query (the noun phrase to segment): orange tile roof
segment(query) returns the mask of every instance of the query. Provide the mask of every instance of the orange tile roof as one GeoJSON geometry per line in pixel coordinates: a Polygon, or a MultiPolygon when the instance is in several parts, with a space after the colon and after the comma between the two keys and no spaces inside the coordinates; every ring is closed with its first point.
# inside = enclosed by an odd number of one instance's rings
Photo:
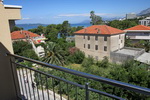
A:
{"type": "Polygon", "coordinates": [[[22,31],[15,31],[11,33],[11,39],[15,40],[16,39],[25,39],[26,38],[25,34],[30,37],[39,37],[40,35],[33,33],[29,31],[24,30],[22,31]]]}
{"type": "Polygon", "coordinates": [[[150,30],[150,27],[142,25],[138,25],[127,29],[125,29],[125,31],[128,30],[150,30]]]}
{"type": "Polygon", "coordinates": [[[123,33],[125,32],[119,29],[115,28],[105,25],[94,25],[89,27],[88,27],[80,30],[74,33],[77,34],[100,34],[109,35],[123,33]]]}

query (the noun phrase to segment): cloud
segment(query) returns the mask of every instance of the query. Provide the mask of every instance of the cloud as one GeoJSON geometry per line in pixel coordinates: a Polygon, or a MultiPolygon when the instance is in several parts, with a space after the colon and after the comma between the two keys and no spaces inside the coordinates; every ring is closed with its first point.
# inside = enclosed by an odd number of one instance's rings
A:
{"type": "Polygon", "coordinates": [[[25,18],[22,18],[22,20],[28,20],[32,18],[27,17],[25,18]]]}
{"type": "Polygon", "coordinates": [[[89,16],[91,15],[86,13],[84,14],[65,14],[57,15],[60,17],[70,17],[83,16],[89,16]]]}
{"type": "Polygon", "coordinates": [[[63,18],[59,16],[55,16],[52,18],[58,19],[59,18],[63,18]]]}
{"type": "MultiPolygon", "coordinates": [[[[89,17],[91,15],[88,13],[84,13],[82,14],[61,14],[55,17],[55,18],[66,17],[83,17],[81,16],[85,17],[89,17]]],[[[121,17],[125,15],[126,14],[118,14],[104,13],[95,13],[95,15],[96,15],[104,17],[121,17]]]]}

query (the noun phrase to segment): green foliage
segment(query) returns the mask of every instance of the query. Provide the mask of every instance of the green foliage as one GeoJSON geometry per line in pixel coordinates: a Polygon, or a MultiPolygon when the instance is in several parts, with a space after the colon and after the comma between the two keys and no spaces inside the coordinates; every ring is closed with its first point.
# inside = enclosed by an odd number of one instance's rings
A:
{"type": "Polygon", "coordinates": [[[95,64],[99,67],[107,68],[109,66],[109,62],[107,57],[103,57],[105,58],[101,61],[99,61],[95,64]]]}
{"type": "Polygon", "coordinates": [[[16,41],[12,43],[14,44],[13,45],[14,53],[22,56],[24,54],[22,54],[25,50],[30,49],[32,49],[32,45],[27,42],[23,41],[16,41]]]}
{"type": "Polygon", "coordinates": [[[32,45],[27,42],[23,41],[17,41],[13,42],[13,45],[14,53],[21,56],[27,57],[33,59],[38,60],[38,56],[36,54],[32,49],[32,45]]]}
{"type": "Polygon", "coordinates": [[[69,29],[70,29],[70,25],[68,21],[64,21],[62,24],[62,28],[61,33],[68,33],[69,29]]]}
{"type": "Polygon", "coordinates": [[[89,67],[93,65],[94,63],[94,59],[91,57],[87,58],[85,58],[82,63],[82,66],[85,67],[89,67]]]}
{"type": "Polygon", "coordinates": [[[38,57],[36,53],[31,49],[26,49],[28,50],[24,50],[22,53],[22,56],[33,59],[38,60],[38,57]]]}
{"type": "Polygon", "coordinates": [[[32,67],[32,62],[26,61],[22,62],[20,62],[20,64],[28,67],[32,67]]]}
{"type": "MultiPolygon", "coordinates": [[[[88,73],[93,74],[100,76],[105,77],[116,80],[128,83],[145,87],[150,88],[150,73],[146,70],[147,68],[147,66],[142,64],[140,64],[137,62],[132,61],[128,61],[121,65],[111,64],[106,68],[96,66],[94,63],[95,62],[91,63],[91,66],[87,67],[88,66],[83,67],[81,66],[77,66],[71,67],[71,65],[66,68],[71,68],[76,70],[81,71],[88,73]],[[106,74],[106,70],[108,70],[109,68],[109,73],[106,74]]],[[[40,67],[42,68],[38,68],[38,70],[57,76],[61,78],[66,79],[70,81],[75,82],[84,86],[87,81],[91,84],[89,84],[90,88],[98,89],[99,90],[103,90],[103,92],[105,92],[122,97],[122,98],[126,98],[130,100],[148,100],[149,97],[144,95],[139,94],[131,91],[128,91],[124,89],[109,85],[101,83],[97,81],[91,80],[90,79],[88,80],[85,78],[67,73],[53,69],[47,68],[40,67]]],[[[76,94],[75,92],[76,86],[70,85],[69,83],[68,87],[67,84],[61,81],[59,81],[55,79],[53,79],[53,85],[52,82],[52,78],[48,78],[48,88],[51,89],[55,88],[55,92],[60,93],[60,92],[65,95],[67,95],[68,91],[69,91],[70,100],[71,99],[76,99],[76,94]],[[61,92],[59,88],[60,84],[62,88],[61,90],[61,92]],[[67,92],[67,90],[67,86],[68,88],[69,89],[67,92]]],[[[96,93],[90,92],[90,100],[96,100],[99,98],[103,100],[112,100],[108,97],[102,96],[100,96],[96,93]]],[[[85,99],[85,89],[78,88],[78,100],[81,100],[85,99]]],[[[40,88],[41,83],[40,82],[41,80],[37,74],[35,72],[35,80],[39,85],[38,87],[40,88]]],[[[44,85],[46,86],[46,81],[42,81],[44,85]]],[[[45,78],[46,77],[42,76],[43,80],[45,80],[45,78]]],[[[89,61],[91,61],[90,59],[89,61]]]]}
{"type": "Polygon", "coordinates": [[[132,20],[125,20],[121,21],[117,20],[110,21],[108,24],[109,26],[123,30],[134,26],[138,25],[137,18],[136,20],[134,19],[132,20]]]}
{"type": "Polygon", "coordinates": [[[39,35],[45,33],[45,29],[46,30],[44,26],[40,25],[38,27],[33,29],[29,29],[28,31],[30,31],[34,33],[39,34],[39,35]]]}
{"type": "MultiPolygon", "coordinates": [[[[107,77],[112,79],[128,83],[135,85],[138,85],[144,87],[150,88],[149,83],[150,85],[150,79],[147,77],[150,77],[150,73],[146,70],[146,66],[144,65],[139,65],[139,63],[137,62],[132,61],[128,61],[126,62],[120,66],[119,67],[115,67],[112,71],[111,70],[107,77]]],[[[140,95],[137,93],[129,91],[115,87],[110,86],[106,85],[103,86],[106,88],[107,88],[111,89],[111,90],[107,90],[105,91],[110,92],[114,94],[118,95],[122,97],[125,97],[129,99],[133,99],[146,100],[147,97],[144,95],[140,95]],[[110,91],[112,90],[113,90],[114,91],[110,91]]]]}
{"type": "Polygon", "coordinates": [[[130,47],[140,48],[144,48],[146,52],[149,52],[150,50],[150,41],[148,40],[140,40],[139,42],[133,43],[131,42],[133,41],[128,38],[126,38],[125,41],[125,46],[130,47]]]}
{"type": "Polygon", "coordinates": [[[68,57],[68,61],[72,63],[81,64],[83,61],[85,57],[85,54],[81,51],[77,50],[79,51],[77,51],[73,54],[68,57]]]}
{"type": "Polygon", "coordinates": [[[24,29],[21,27],[14,26],[11,30],[11,32],[15,31],[19,31],[24,29]]]}
{"type": "Polygon", "coordinates": [[[94,25],[98,25],[103,24],[102,18],[99,16],[95,15],[95,12],[93,11],[90,12],[91,24],[94,25]]]}
{"type": "Polygon", "coordinates": [[[56,43],[51,42],[47,42],[45,48],[46,46],[45,51],[45,55],[42,59],[42,61],[46,62],[47,63],[58,65],[64,65],[64,59],[62,50],[59,46],[59,45],[54,44],[56,43]]]}

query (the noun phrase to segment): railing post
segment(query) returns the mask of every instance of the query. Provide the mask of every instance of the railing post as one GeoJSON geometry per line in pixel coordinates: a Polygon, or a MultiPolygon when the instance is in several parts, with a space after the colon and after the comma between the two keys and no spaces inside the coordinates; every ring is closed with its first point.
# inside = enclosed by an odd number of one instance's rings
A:
{"type": "Polygon", "coordinates": [[[89,83],[86,83],[85,86],[85,100],[89,100],[89,93],[88,86],[89,88],[89,83]]]}

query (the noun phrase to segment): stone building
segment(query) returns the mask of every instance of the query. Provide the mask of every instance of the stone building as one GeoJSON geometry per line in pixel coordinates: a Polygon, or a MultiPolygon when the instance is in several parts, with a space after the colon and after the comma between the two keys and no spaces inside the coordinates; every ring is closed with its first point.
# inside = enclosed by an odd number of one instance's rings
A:
{"type": "Polygon", "coordinates": [[[112,52],[120,49],[124,47],[125,38],[124,40],[125,35],[124,31],[118,29],[105,25],[94,25],[89,27],[88,27],[78,31],[74,33],[75,35],[75,46],[85,53],[86,57],[92,57],[96,59],[97,60],[102,60],[106,55],[110,60],[110,52],[112,52]]]}

